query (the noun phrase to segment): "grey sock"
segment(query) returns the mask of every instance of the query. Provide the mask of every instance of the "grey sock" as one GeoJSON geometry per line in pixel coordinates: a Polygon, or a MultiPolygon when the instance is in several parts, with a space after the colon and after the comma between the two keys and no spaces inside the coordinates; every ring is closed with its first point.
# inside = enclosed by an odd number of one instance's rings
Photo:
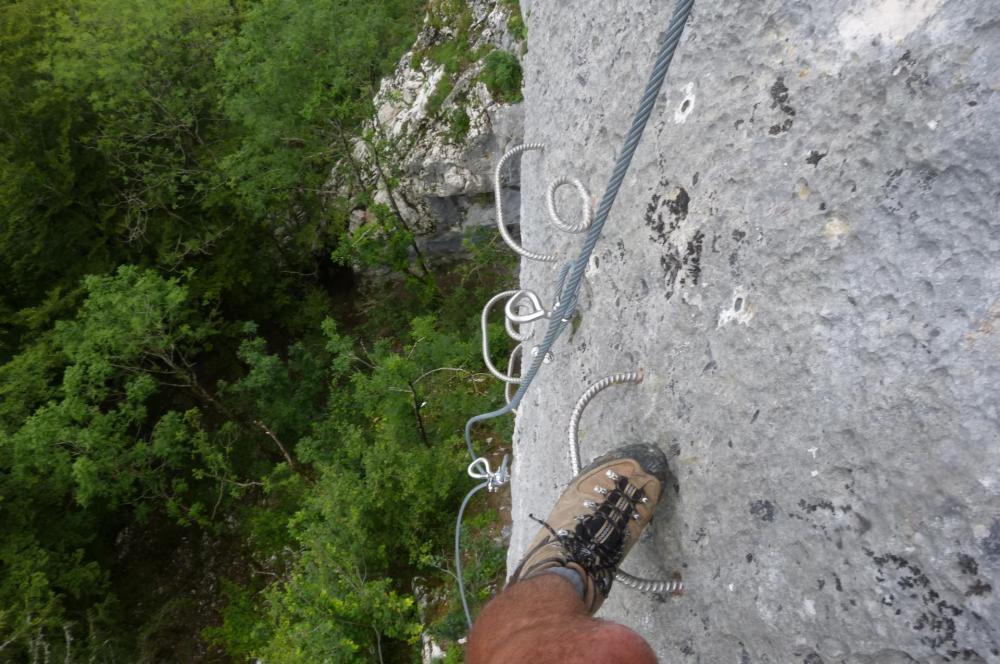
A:
{"type": "Polygon", "coordinates": [[[556,574],[566,579],[572,583],[582,598],[585,596],[583,580],[578,572],[570,568],[562,567],[554,567],[544,571],[548,573],[556,574]]]}

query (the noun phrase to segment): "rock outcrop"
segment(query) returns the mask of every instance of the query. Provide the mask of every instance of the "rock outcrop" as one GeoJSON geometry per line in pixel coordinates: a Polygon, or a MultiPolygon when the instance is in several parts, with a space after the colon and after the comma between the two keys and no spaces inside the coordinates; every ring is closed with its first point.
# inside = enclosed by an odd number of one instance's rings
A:
{"type": "MultiPolygon", "coordinates": [[[[645,383],[605,391],[590,405],[580,428],[584,460],[632,439],[658,442],[669,455],[676,481],[650,532],[625,563],[626,570],[650,577],[682,572],[687,593],[679,598],[650,597],[616,586],[600,615],[626,623],[649,639],[663,662],[806,663],[1000,662],[1000,120],[1000,24],[993,3],[982,0],[850,0],[836,4],[784,0],[698,0],[663,91],[586,277],[579,326],[562,337],[519,408],[514,452],[512,564],[538,526],[526,514],[545,514],[570,474],[564,434],[571,409],[587,385],[611,373],[644,367],[645,383]]],[[[526,154],[522,167],[522,234],[525,247],[575,257],[581,241],[542,224],[545,186],[553,176],[569,172],[599,195],[631,119],[673,2],[524,2],[530,30],[525,66],[525,140],[547,143],[547,152],[526,154]]],[[[554,266],[526,262],[520,279],[551,302],[554,266]]]]}
{"type": "MultiPolygon", "coordinates": [[[[376,191],[375,201],[396,209],[416,235],[420,250],[432,257],[446,257],[460,251],[467,229],[494,224],[493,168],[502,153],[523,139],[523,115],[521,104],[495,97],[480,78],[484,57],[494,49],[520,55],[524,45],[509,29],[517,4],[495,0],[473,0],[456,13],[455,2],[434,2],[413,48],[401,58],[394,74],[384,79],[374,100],[376,111],[365,140],[357,142],[354,161],[365,166],[365,176],[376,191]],[[385,154],[377,165],[373,153],[376,148],[385,154]]],[[[504,191],[505,205],[515,212],[510,221],[516,225],[519,206],[519,176],[513,172],[504,191]]],[[[336,189],[342,165],[332,175],[330,186],[336,189]]],[[[364,224],[367,217],[358,210],[354,225],[364,224]]]]}

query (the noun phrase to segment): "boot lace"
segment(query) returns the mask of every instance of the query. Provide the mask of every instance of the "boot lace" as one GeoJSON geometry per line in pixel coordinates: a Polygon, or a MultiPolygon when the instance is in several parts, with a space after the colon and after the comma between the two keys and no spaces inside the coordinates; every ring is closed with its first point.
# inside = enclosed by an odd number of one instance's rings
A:
{"type": "Polygon", "coordinates": [[[601,503],[587,501],[593,511],[576,516],[577,523],[572,530],[563,529],[557,530],[546,522],[532,515],[528,516],[543,526],[561,546],[568,562],[576,563],[586,571],[604,597],[608,596],[615,573],[625,554],[629,522],[639,516],[635,508],[637,504],[643,501],[644,493],[629,482],[627,477],[620,476],[613,480],[615,487],[602,496],[601,503]]]}

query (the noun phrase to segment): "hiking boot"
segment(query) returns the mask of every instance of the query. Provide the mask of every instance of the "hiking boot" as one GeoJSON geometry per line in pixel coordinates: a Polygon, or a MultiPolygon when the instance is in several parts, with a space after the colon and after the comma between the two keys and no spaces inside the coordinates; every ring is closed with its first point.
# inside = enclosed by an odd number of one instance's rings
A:
{"type": "Polygon", "coordinates": [[[510,578],[508,585],[561,568],[575,570],[582,581],[584,602],[591,614],[595,613],[607,597],[619,565],[650,520],[663,490],[669,472],[666,456],[654,445],[637,444],[619,448],[594,460],[573,480],[559,499],[520,563],[510,578]]]}

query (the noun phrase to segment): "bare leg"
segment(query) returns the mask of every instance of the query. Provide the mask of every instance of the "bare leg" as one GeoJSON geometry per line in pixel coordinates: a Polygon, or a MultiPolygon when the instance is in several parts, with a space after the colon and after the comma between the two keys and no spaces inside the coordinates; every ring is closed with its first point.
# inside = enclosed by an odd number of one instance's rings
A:
{"type": "Polygon", "coordinates": [[[590,616],[579,593],[570,581],[555,574],[544,574],[516,583],[505,590],[484,607],[471,632],[467,654],[468,664],[509,664],[513,662],[530,662],[534,664],[656,664],[656,657],[649,645],[638,635],[624,626],[596,619],[590,616]]]}

